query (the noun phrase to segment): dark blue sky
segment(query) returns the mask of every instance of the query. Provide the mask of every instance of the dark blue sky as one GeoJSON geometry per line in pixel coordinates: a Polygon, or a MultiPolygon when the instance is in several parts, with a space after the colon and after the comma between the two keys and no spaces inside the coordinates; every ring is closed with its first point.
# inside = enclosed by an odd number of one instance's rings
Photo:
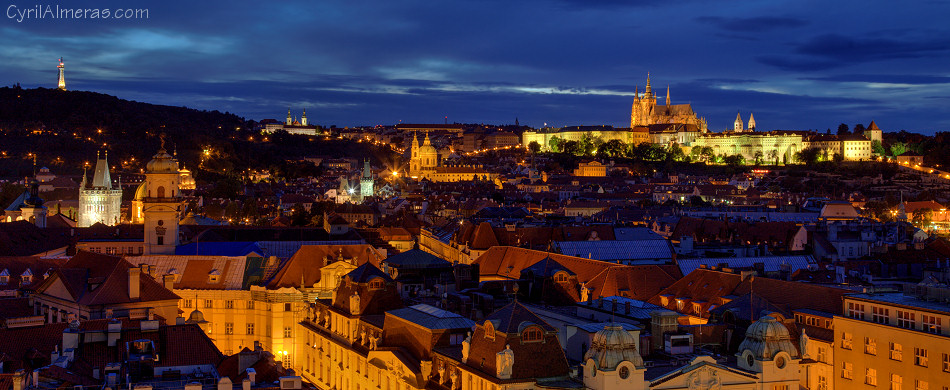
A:
{"type": "MultiPolygon", "coordinates": [[[[296,116],[305,107],[312,123],[350,125],[439,122],[447,115],[450,122],[513,123],[516,116],[524,125],[628,125],[632,92],[651,72],[654,90],[663,93],[669,84],[674,103],[691,103],[715,131],[731,127],[738,109],[745,120],[754,111],[759,129],[822,129],[874,120],[886,131],[902,129],[925,133],[950,130],[950,5],[947,1],[790,1],[500,0],[434,1],[403,0],[291,1],[275,5],[262,1],[141,2],[104,0],[81,6],[105,8],[127,7],[148,8],[149,19],[115,20],[10,19],[6,16],[38,3],[7,3],[0,28],[0,84],[55,87],[57,58],[65,56],[69,89],[97,91],[139,101],[230,111],[252,119],[283,118],[291,106],[296,116]]],[[[61,0],[60,6],[75,6],[80,2],[61,0]]]]}

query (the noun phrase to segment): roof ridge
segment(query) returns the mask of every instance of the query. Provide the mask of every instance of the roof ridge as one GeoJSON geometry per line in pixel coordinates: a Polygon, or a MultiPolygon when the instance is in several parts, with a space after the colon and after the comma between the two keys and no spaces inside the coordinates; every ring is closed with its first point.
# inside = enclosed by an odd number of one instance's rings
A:
{"type": "MultiPolygon", "coordinates": [[[[129,263],[119,256],[118,260],[114,264],[112,270],[108,273],[104,279],[102,284],[98,288],[94,290],[94,294],[90,296],[89,301],[94,301],[103,290],[102,285],[111,278],[117,269],[120,262],[124,262],[129,263]]],[[[112,257],[111,255],[107,257],[112,257]]]]}

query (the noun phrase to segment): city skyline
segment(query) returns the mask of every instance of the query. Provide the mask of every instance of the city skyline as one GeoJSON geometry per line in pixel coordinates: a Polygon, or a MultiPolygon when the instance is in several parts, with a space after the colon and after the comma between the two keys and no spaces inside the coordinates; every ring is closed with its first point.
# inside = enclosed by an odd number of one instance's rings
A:
{"type": "MultiPolygon", "coordinates": [[[[566,1],[451,3],[433,6],[429,3],[292,3],[265,9],[264,5],[209,3],[148,6],[148,19],[104,20],[12,19],[10,7],[0,36],[13,44],[2,47],[4,84],[54,88],[56,59],[64,56],[69,90],[89,90],[140,101],[232,112],[251,119],[280,118],[288,106],[307,110],[314,124],[346,126],[379,124],[456,122],[463,123],[522,123],[533,127],[607,124],[625,128],[635,88],[643,89],[649,71],[656,91],[670,87],[673,103],[690,103],[714,131],[731,128],[737,110],[745,118],[754,113],[761,129],[835,129],[838,123],[866,124],[873,120],[888,131],[905,130],[930,134],[950,127],[950,111],[946,104],[950,80],[943,66],[950,52],[939,18],[949,10],[946,2],[904,4],[791,2],[705,4],[699,1],[660,5],[647,2],[578,2],[566,1]]],[[[104,2],[96,7],[113,8],[121,3],[104,2]]]]}

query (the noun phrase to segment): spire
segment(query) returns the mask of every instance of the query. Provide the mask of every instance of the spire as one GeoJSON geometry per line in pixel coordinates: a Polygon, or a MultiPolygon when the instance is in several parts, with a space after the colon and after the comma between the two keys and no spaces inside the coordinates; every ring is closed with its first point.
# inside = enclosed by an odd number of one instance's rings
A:
{"type": "Polygon", "coordinates": [[[647,97],[652,96],[651,87],[650,73],[648,72],[647,82],[646,84],[644,96],[647,97]]]}
{"type": "Polygon", "coordinates": [[[744,128],[743,122],[741,118],[741,114],[737,111],[737,115],[736,119],[734,123],[734,131],[737,132],[741,132],[745,129],[744,128]]]}
{"type": "Polygon", "coordinates": [[[301,121],[301,125],[303,126],[307,126],[308,124],[306,113],[306,110],[304,109],[302,114],[301,121]]]}
{"type": "Polygon", "coordinates": [[[286,121],[286,125],[291,125],[293,124],[293,120],[291,114],[291,110],[289,107],[288,110],[286,121]]]}
{"type": "Polygon", "coordinates": [[[671,104],[670,93],[670,89],[668,84],[666,95],[666,105],[668,108],[671,104]]]}
{"type": "Polygon", "coordinates": [[[92,187],[112,189],[112,185],[107,158],[107,152],[103,155],[97,154],[97,161],[94,172],[92,187]]]}
{"type": "Polygon", "coordinates": [[[748,130],[750,131],[754,131],[756,126],[756,125],[753,114],[750,111],[750,118],[748,124],[748,130]]]}
{"type": "Polygon", "coordinates": [[[635,86],[635,88],[634,103],[636,103],[639,99],[639,89],[638,91],[639,86],[635,86]]]}
{"type": "Polygon", "coordinates": [[[431,142],[430,140],[428,131],[426,131],[423,146],[431,146],[431,142]]]}

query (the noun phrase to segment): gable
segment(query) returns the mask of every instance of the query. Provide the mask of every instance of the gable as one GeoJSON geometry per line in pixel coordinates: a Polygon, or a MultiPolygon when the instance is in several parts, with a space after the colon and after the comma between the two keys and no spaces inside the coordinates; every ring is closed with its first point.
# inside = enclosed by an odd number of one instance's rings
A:
{"type": "Polygon", "coordinates": [[[659,377],[652,381],[650,385],[650,390],[673,389],[718,388],[724,388],[758,383],[758,378],[753,374],[733,369],[714,363],[712,358],[708,356],[702,356],[693,360],[692,364],[675,370],[659,377]]]}
{"type": "Polygon", "coordinates": [[[47,295],[56,298],[72,302],[76,302],[76,298],[72,296],[62,279],[56,274],[43,290],[38,292],[38,293],[47,295]]]}

